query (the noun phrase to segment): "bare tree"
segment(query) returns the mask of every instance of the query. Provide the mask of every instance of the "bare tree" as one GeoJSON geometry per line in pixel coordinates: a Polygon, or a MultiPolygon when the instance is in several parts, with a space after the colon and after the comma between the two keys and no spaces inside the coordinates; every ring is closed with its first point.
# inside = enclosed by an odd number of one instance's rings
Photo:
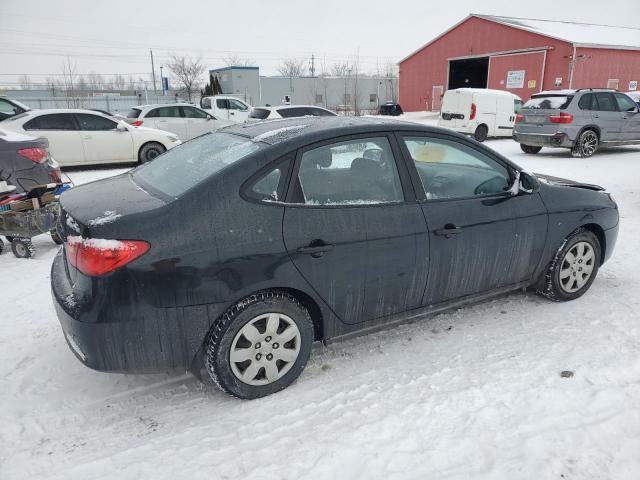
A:
{"type": "Polygon", "coordinates": [[[332,76],[344,77],[348,75],[351,68],[348,62],[343,62],[345,63],[334,63],[331,67],[330,71],[332,76]]]}
{"type": "Polygon", "coordinates": [[[32,85],[32,83],[31,79],[27,74],[20,76],[18,82],[23,90],[27,90],[31,89],[32,85]]]}
{"type": "Polygon", "coordinates": [[[45,80],[45,88],[50,92],[51,92],[52,96],[56,96],[56,90],[59,88],[55,79],[51,77],[47,77],[45,80]]]}
{"type": "Polygon", "coordinates": [[[90,87],[87,81],[83,75],[78,76],[77,85],[77,90],[82,91],[86,91],[90,89],[90,87]]]}
{"type": "Polygon", "coordinates": [[[112,84],[114,89],[120,90],[124,90],[126,85],[126,81],[124,76],[120,74],[116,74],[112,79],[112,84]]]}
{"type": "Polygon", "coordinates": [[[288,58],[283,59],[280,65],[276,68],[280,75],[287,77],[299,77],[304,75],[305,71],[306,59],[303,59],[291,57],[286,57],[288,58]]]}
{"type": "Polygon", "coordinates": [[[136,80],[130,74],[127,80],[127,90],[136,90],[136,80]]]}
{"type": "Polygon", "coordinates": [[[232,54],[224,58],[223,60],[226,66],[251,66],[255,64],[254,60],[242,57],[236,54],[232,54]]]}
{"type": "Polygon", "coordinates": [[[182,86],[181,90],[186,94],[189,102],[191,102],[193,93],[198,91],[200,86],[200,77],[202,76],[206,69],[201,57],[199,57],[195,60],[188,56],[179,56],[173,55],[167,66],[173,74],[178,83],[182,86]]]}
{"type": "Polygon", "coordinates": [[[105,88],[105,81],[104,77],[100,74],[93,71],[87,75],[87,81],[91,89],[96,90],[101,90],[105,88]]]}
{"type": "Polygon", "coordinates": [[[80,99],[76,95],[76,87],[75,83],[76,69],[76,64],[71,62],[70,58],[68,56],[66,62],[62,64],[63,76],[63,82],[66,98],[67,96],[67,106],[71,108],[80,108],[80,99]]]}

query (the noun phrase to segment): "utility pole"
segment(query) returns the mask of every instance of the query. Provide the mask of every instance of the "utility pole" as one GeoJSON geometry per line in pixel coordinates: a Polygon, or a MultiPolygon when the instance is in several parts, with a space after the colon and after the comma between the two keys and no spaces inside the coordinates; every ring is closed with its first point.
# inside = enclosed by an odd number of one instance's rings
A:
{"type": "Polygon", "coordinates": [[[313,53],[312,52],[311,61],[311,65],[310,70],[312,78],[313,77],[315,77],[315,57],[313,53]]]}
{"type": "Polygon", "coordinates": [[[153,53],[151,49],[150,50],[151,61],[152,71],[153,87],[154,91],[154,95],[156,95],[157,97],[156,82],[155,71],[154,64],[153,53]]]}

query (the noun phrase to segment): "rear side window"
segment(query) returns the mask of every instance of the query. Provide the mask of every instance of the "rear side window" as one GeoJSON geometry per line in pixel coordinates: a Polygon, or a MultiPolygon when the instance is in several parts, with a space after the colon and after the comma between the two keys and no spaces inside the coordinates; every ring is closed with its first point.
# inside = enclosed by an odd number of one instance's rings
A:
{"type": "Polygon", "coordinates": [[[141,112],[141,110],[136,108],[132,108],[128,111],[127,116],[127,118],[133,119],[137,119],[139,116],[141,112]]]}
{"type": "Polygon", "coordinates": [[[52,130],[65,131],[78,130],[71,114],[49,114],[47,115],[43,115],[36,117],[25,123],[23,128],[26,130],[52,130]]]}
{"type": "Polygon", "coordinates": [[[613,95],[609,93],[596,93],[595,96],[597,100],[598,108],[596,108],[600,111],[617,111],[617,107],[613,95]]]}
{"type": "Polygon", "coordinates": [[[192,140],[172,149],[153,160],[133,170],[132,174],[133,180],[144,188],[158,192],[168,197],[177,198],[195,186],[223,169],[262,148],[266,148],[266,144],[252,141],[242,137],[226,133],[212,133],[192,140]]]}
{"type": "Polygon", "coordinates": [[[253,108],[249,115],[249,118],[260,119],[267,119],[270,113],[270,110],[261,108],[253,108]]]}
{"type": "Polygon", "coordinates": [[[85,114],[76,114],[76,118],[78,121],[81,130],[90,131],[102,131],[113,130],[117,128],[117,123],[110,120],[106,118],[95,115],[85,114]]]}
{"type": "Polygon", "coordinates": [[[176,118],[181,118],[180,108],[176,106],[169,106],[167,107],[161,107],[151,110],[146,116],[147,118],[151,117],[176,118]]]}
{"type": "Polygon", "coordinates": [[[590,94],[586,94],[581,97],[578,103],[578,107],[582,110],[597,110],[597,104],[595,100],[595,96],[594,95],[589,93],[590,94]]]}
{"type": "Polygon", "coordinates": [[[229,102],[225,99],[216,99],[216,104],[217,108],[222,109],[227,109],[229,108],[228,103],[229,102]]]}
{"type": "Polygon", "coordinates": [[[206,109],[210,109],[211,107],[211,99],[207,97],[206,97],[201,100],[201,107],[206,109]]]}
{"type": "Polygon", "coordinates": [[[291,163],[292,163],[290,158],[276,162],[276,166],[258,177],[244,193],[251,198],[262,201],[283,201],[286,183],[291,163]]]}
{"type": "Polygon", "coordinates": [[[567,108],[573,98],[573,95],[542,95],[538,96],[534,96],[524,104],[523,108],[538,109],[558,109],[562,110],[567,108]]]}
{"type": "Polygon", "coordinates": [[[284,108],[277,110],[278,114],[279,114],[284,118],[289,118],[298,117],[302,116],[307,115],[306,110],[306,109],[296,107],[294,108],[284,108]]]}

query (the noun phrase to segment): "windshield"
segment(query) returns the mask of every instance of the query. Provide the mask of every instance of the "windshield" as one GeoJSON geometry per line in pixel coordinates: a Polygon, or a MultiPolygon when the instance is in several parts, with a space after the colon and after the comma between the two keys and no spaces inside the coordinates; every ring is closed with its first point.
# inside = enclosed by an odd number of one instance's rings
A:
{"type": "Polygon", "coordinates": [[[133,180],[142,186],[161,193],[170,197],[176,198],[217,172],[256,151],[267,146],[265,144],[254,142],[246,138],[226,133],[209,133],[170,150],[152,161],[133,170],[132,175],[133,180]]]}
{"type": "Polygon", "coordinates": [[[136,108],[131,108],[127,114],[127,118],[132,119],[137,119],[139,116],[141,112],[141,110],[136,108]]]}
{"type": "Polygon", "coordinates": [[[534,96],[524,104],[523,108],[538,109],[563,109],[567,108],[573,98],[573,95],[542,95],[540,96],[534,96]]]}

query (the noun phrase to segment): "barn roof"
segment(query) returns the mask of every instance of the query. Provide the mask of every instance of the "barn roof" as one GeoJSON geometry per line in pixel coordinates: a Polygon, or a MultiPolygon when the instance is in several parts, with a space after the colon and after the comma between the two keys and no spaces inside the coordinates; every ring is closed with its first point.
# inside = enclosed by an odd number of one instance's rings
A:
{"type": "Polygon", "coordinates": [[[566,41],[578,47],[608,48],[621,49],[640,49],[640,28],[626,27],[573,22],[497,16],[471,14],[474,16],[498,23],[550,37],[566,41]]]}
{"type": "Polygon", "coordinates": [[[573,22],[487,15],[477,14],[471,14],[399,61],[401,63],[410,58],[463,23],[474,17],[516,28],[570,43],[578,47],[605,48],[635,50],[640,50],[640,28],[603,25],[573,22]]]}

